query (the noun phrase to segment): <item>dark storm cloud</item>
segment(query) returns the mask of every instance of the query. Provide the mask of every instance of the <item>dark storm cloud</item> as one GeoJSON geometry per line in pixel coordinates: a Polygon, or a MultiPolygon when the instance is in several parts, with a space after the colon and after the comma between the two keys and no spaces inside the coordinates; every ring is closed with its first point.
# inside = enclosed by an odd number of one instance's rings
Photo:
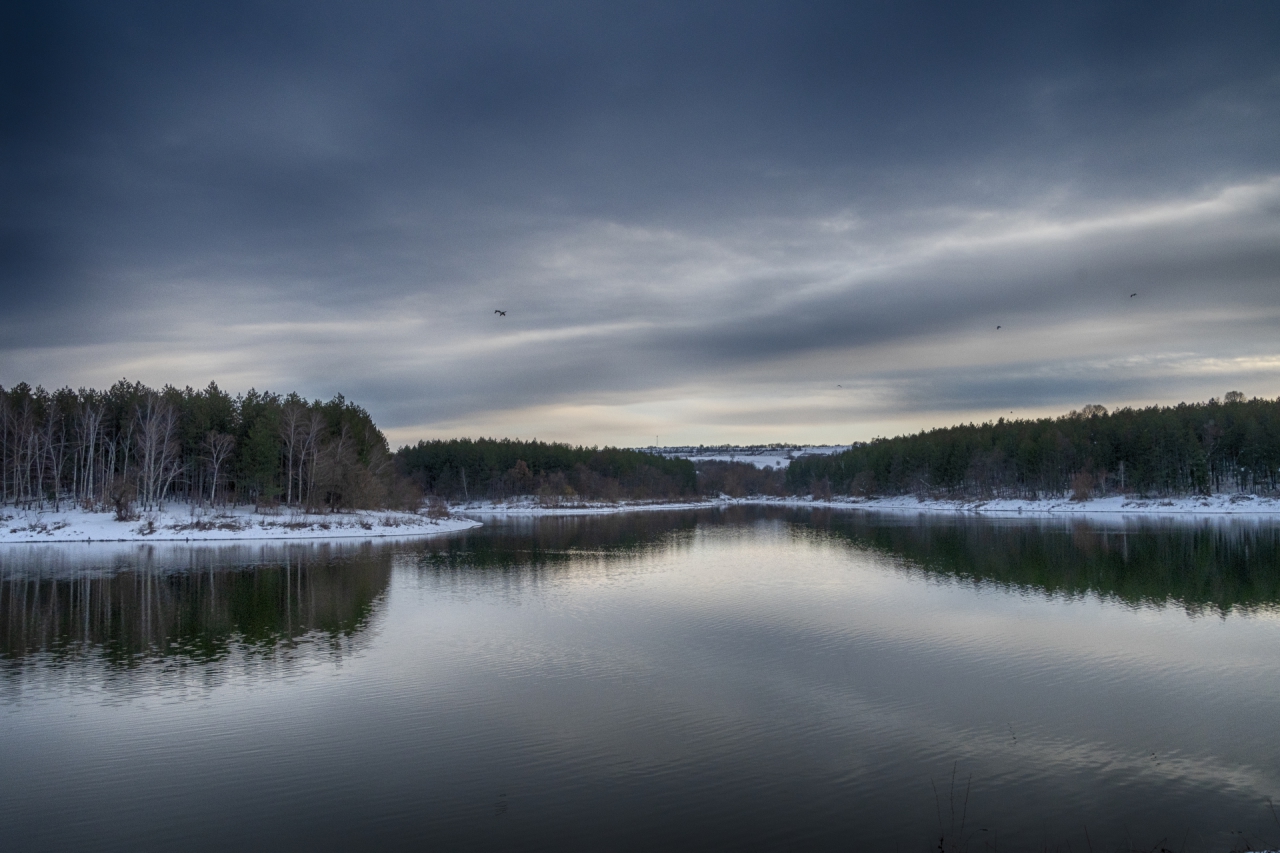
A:
{"type": "MultiPolygon", "coordinates": [[[[1044,403],[1105,386],[1082,365],[1126,355],[1119,338],[1092,341],[1074,373],[1026,381],[1033,352],[951,357],[905,374],[877,366],[890,348],[950,340],[967,354],[973,333],[997,324],[1046,330],[1113,321],[1117,293],[1154,292],[1129,351],[1196,352],[1201,359],[1265,355],[1277,292],[1277,164],[1280,10],[1273,4],[314,3],[212,4],[13,4],[0,11],[0,334],[0,381],[77,382],[99,370],[140,370],[149,381],[241,381],[360,398],[391,425],[438,423],[615,393],[657,394],[712,378],[758,395],[748,376],[768,373],[781,387],[831,368],[831,352],[869,381],[901,383],[897,406],[917,408],[926,397],[957,411],[1027,394],[1044,403]],[[1218,310],[1255,319],[1243,336],[1195,326],[1193,317],[1218,310]],[[982,371],[982,380],[944,379],[957,361],[982,371]],[[496,305],[513,309],[505,327],[488,322],[496,305]]],[[[1116,386],[1115,394],[1177,395],[1175,380],[1150,378],[1116,386]]]]}

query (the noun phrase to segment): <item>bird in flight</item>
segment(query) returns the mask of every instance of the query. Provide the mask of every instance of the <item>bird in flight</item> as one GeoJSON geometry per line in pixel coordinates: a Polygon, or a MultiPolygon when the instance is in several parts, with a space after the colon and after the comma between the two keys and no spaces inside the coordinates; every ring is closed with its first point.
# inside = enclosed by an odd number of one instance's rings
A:
{"type": "Polygon", "coordinates": [[[1002,326],[998,325],[997,325],[996,329],[998,330],[1002,328],[1002,326]]]}
{"type": "Polygon", "coordinates": [[[507,312],[503,310],[495,309],[494,313],[498,315],[505,316],[506,316],[507,312]]]}
{"type": "Polygon", "coordinates": [[[1131,293],[1130,298],[1133,298],[1137,296],[1138,295],[1135,291],[1135,293],[1131,293]]]}

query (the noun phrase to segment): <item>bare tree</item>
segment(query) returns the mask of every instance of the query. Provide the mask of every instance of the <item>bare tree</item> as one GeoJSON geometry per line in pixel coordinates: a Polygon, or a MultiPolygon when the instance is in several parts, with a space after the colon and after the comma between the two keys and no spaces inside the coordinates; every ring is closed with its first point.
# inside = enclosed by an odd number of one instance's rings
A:
{"type": "Polygon", "coordinates": [[[235,437],[214,431],[210,431],[206,435],[202,443],[203,448],[210,472],[210,506],[215,503],[216,491],[221,467],[230,456],[235,446],[235,437]]]}
{"type": "Polygon", "coordinates": [[[14,497],[15,505],[20,503],[28,505],[33,501],[38,490],[38,484],[34,483],[32,475],[38,456],[38,438],[35,423],[35,415],[30,397],[22,400],[21,408],[11,407],[8,412],[7,430],[13,435],[11,455],[13,471],[14,497]]]}
{"type": "Polygon", "coordinates": [[[139,494],[144,506],[149,508],[163,501],[167,489],[180,471],[179,447],[175,439],[176,427],[176,413],[172,405],[155,393],[150,393],[136,411],[138,459],[139,465],[139,494]]]}
{"type": "Polygon", "coordinates": [[[43,446],[43,455],[47,460],[50,483],[49,488],[56,512],[60,507],[62,477],[65,469],[67,450],[67,441],[63,422],[57,407],[50,405],[46,413],[45,424],[41,432],[41,442],[43,446]]]}
{"type": "Polygon", "coordinates": [[[96,482],[96,467],[98,463],[98,446],[104,412],[102,404],[94,402],[86,402],[79,409],[76,426],[79,458],[79,466],[83,472],[80,478],[79,492],[82,498],[87,501],[94,501],[96,482]]]}
{"type": "MultiPolygon", "coordinates": [[[[295,462],[300,468],[303,460],[299,458],[304,438],[306,408],[298,403],[291,400],[282,407],[280,422],[280,433],[285,445],[286,467],[286,504],[292,504],[294,491],[294,476],[295,462]]],[[[301,501],[301,484],[299,483],[298,496],[301,501]]]]}
{"type": "Polygon", "coordinates": [[[8,501],[10,494],[9,484],[10,462],[10,406],[8,396],[0,385],[0,503],[8,501]]]}
{"type": "Polygon", "coordinates": [[[301,460],[298,468],[299,486],[299,498],[308,506],[313,506],[313,492],[322,451],[323,438],[327,426],[322,412],[313,410],[303,427],[301,451],[301,460]],[[305,485],[305,492],[303,478],[304,470],[306,474],[305,485]]]}
{"type": "Polygon", "coordinates": [[[117,432],[116,439],[110,444],[110,464],[109,469],[113,474],[118,472],[120,479],[126,483],[130,478],[130,461],[136,423],[136,418],[126,418],[122,430],[117,432]]]}
{"type": "Polygon", "coordinates": [[[344,506],[344,491],[347,469],[353,458],[350,447],[352,443],[348,428],[344,424],[337,436],[317,435],[313,445],[311,469],[309,473],[309,497],[313,503],[327,503],[332,509],[344,506]]]}

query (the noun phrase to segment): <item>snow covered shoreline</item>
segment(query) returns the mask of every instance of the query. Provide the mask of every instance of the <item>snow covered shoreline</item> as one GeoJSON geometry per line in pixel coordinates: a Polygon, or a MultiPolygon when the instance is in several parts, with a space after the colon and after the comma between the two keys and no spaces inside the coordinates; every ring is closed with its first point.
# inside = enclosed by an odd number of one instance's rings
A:
{"type": "MultiPolygon", "coordinates": [[[[686,501],[620,501],[616,502],[598,501],[580,501],[546,504],[535,498],[521,498],[503,502],[477,501],[449,504],[449,511],[471,517],[541,516],[598,515],[653,511],[673,511],[714,508],[730,503],[733,499],[716,500],[710,499],[698,499],[686,501]]],[[[751,502],[747,498],[739,502],[751,502]]]]}
{"type": "Polygon", "coordinates": [[[1012,499],[960,499],[956,500],[922,499],[911,496],[876,498],[852,498],[821,501],[809,499],[775,499],[779,503],[787,505],[859,509],[892,512],[993,515],[998,516],[1084,517],[1091,516],[1180,517],[1229,516],[1280,519],[1280,500],[1246,495],[1217,495],[1206,497],[1156,498],[1142,499],[1122,496],[1076,501],[1066,498],[1032,500],[1012,499]]]}
{"type": "Polygon", "coordinates": [[[581,502],[548,504],[532,498],[501,503],[475,501],[452,505],[449,517],[432,518],[424,514],[386,511],[357,511],[346,513],[306,514],[288,509],[265,514],[248,507],[210,509],[171,503],[164,512],[143,512],[136,521],[116,521],[113,513],[74,509],[58,511],[0,508],[0,543],[282,541],[431,536],[479,527],[482,518],[599,515],[640,512],[700,510],[737,506],[767,506],[856,510],[905,514],[969,515],[1000,517],[1091,518],[1122,523],[1127,519],[1181,518],[1186,520],[1227,517],[1280,522],[1280,500],[1246,495],[1220,495],[1171,499],[1100,498],[1077,502],[1065,498],[1044,500],[929,500],[912,496],[818,500],[807,497],[760,497],[707,499],[675,502],[581,502]]]}
{"type": "Polygon", "coordinates": [[[261,514],[250,507],[201,508],[185,504],[169,504],[164,511],[141,512],[135,521],[117,521],[112,512],[90,512],[79,508],[59,511],[0,508],[0,543],[133,542],[159,541],[178,542],[275,540],[280,541],[388,537],[414,537],[447,533],[481,526],[478,520],[456,517],[432,518],[422,514],[387,511],[355,511],[347,513],[308,514],[289,510],[261,514]]]}
{"type": "Polygon", "coordinates": [[[1280,520],[1280,499],[1245,495],[1217,495],[1208,497],[1156,498],[1109,497],[1078,501],[1062,498],[1038,500],[958,500],[920,499],[914,496],[817,500],[810,497],[766,497],[722,498],[680,502],[581,502],[546,505],[532,499],[502,503],[474,502],[451,505],[453,511],[469,516],[525,516],[586,515],[646,511],[706,509],[738,505],[847,509],[900,513],[988,515],[994,516],[1148,518],[1236,517],[1280,520]]]}

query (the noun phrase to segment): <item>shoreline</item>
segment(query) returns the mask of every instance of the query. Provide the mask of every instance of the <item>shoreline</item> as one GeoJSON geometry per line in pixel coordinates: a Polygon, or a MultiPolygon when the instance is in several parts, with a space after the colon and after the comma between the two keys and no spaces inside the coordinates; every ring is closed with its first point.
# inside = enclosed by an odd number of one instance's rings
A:
{"type": "Polygon", "coordinates": [[[609,515],[626,513],[720,509],[735,506],[767,506],[926,515],[977,516],[1000,518],[1092,518],[1115,523],[1130,519],[1248,519],[1258,521],[1280,521],[1280,499],[1242,495],[1217,495],[1208,497],[1156,498],[1106,497],[1077,502],[1066,498],[1040,500],[922,499],[912,496],[816,500],[811,497],[781,497],[763,496],[675,501],[596,502],[588,501],[548,505],[535,498],[501,502],[473,501],[449,505],[449,516],[435,519],[413,512],[360,510],[347,513],[308,514],[290,510],[263,514],[250,507],[210,509],[172,503],[166,511],[144,512],[134,521],[116,521],[112,512],[0,509],[0,544],[79,543],[109,542],[122,543],[277,542],[351,539],[416,538],[450,533],[482,527],[484,518],[609,515]]]}
{"type": "Polygon", "coordinates": [[[414,538],[455,532],[482,526],[480,521],[454,516],[434,518],[410,512],[361,510],[347,513],[310,514],[287,510],[271,514],[258,513],[253,507],[202,508],[176,502],[163,511],[141,512],[136,520],[118,522],[112,512],[91,512],[79,508],[59,511],[0,508],[0,544],[63,544],[122,543],[281,542],[335,539],[414,538]]]}
{"type": "Polygon", "coordinates": [[[873,498],[837,498],[817,501],[811,497],[784,497],[762,496],[665,502],[584,502],[565,505],[545,505],[535,500],[522,500],[500,503],[474,501],[450,506],[450,511],[469,516],[489,517],[590,515],[650,511],[677,511],[720,508],[731,506],[768,506],[856,510],[907,514],[976,515],[999,517],[1055,517],[1214,518],[1230,517],[1280,520],[1280,499],[1245,495],[1217,495],[1208,497],[1159,498],[1143,499],[1121,496],[1075,501],[1065,498],[1035,500],[1015,499],[922,499],[912,496],[873,498]]]}
{"type": "Polygon", "coordinates": [[[911,496],[884,498],[854,498],[819,501],[780,499],[780,503],[829,508],[844,508],[886,512],[977,515],[1001,517],[1087,517],[1091,516],[1156,518],[1225,517],[1280,519],[1280,500],[1253,496],[1218,496],[1144,499],[1120,496],[1076,501],[1066,498],[1032,500],[1021,499],[921,499],[911,496]]]}

